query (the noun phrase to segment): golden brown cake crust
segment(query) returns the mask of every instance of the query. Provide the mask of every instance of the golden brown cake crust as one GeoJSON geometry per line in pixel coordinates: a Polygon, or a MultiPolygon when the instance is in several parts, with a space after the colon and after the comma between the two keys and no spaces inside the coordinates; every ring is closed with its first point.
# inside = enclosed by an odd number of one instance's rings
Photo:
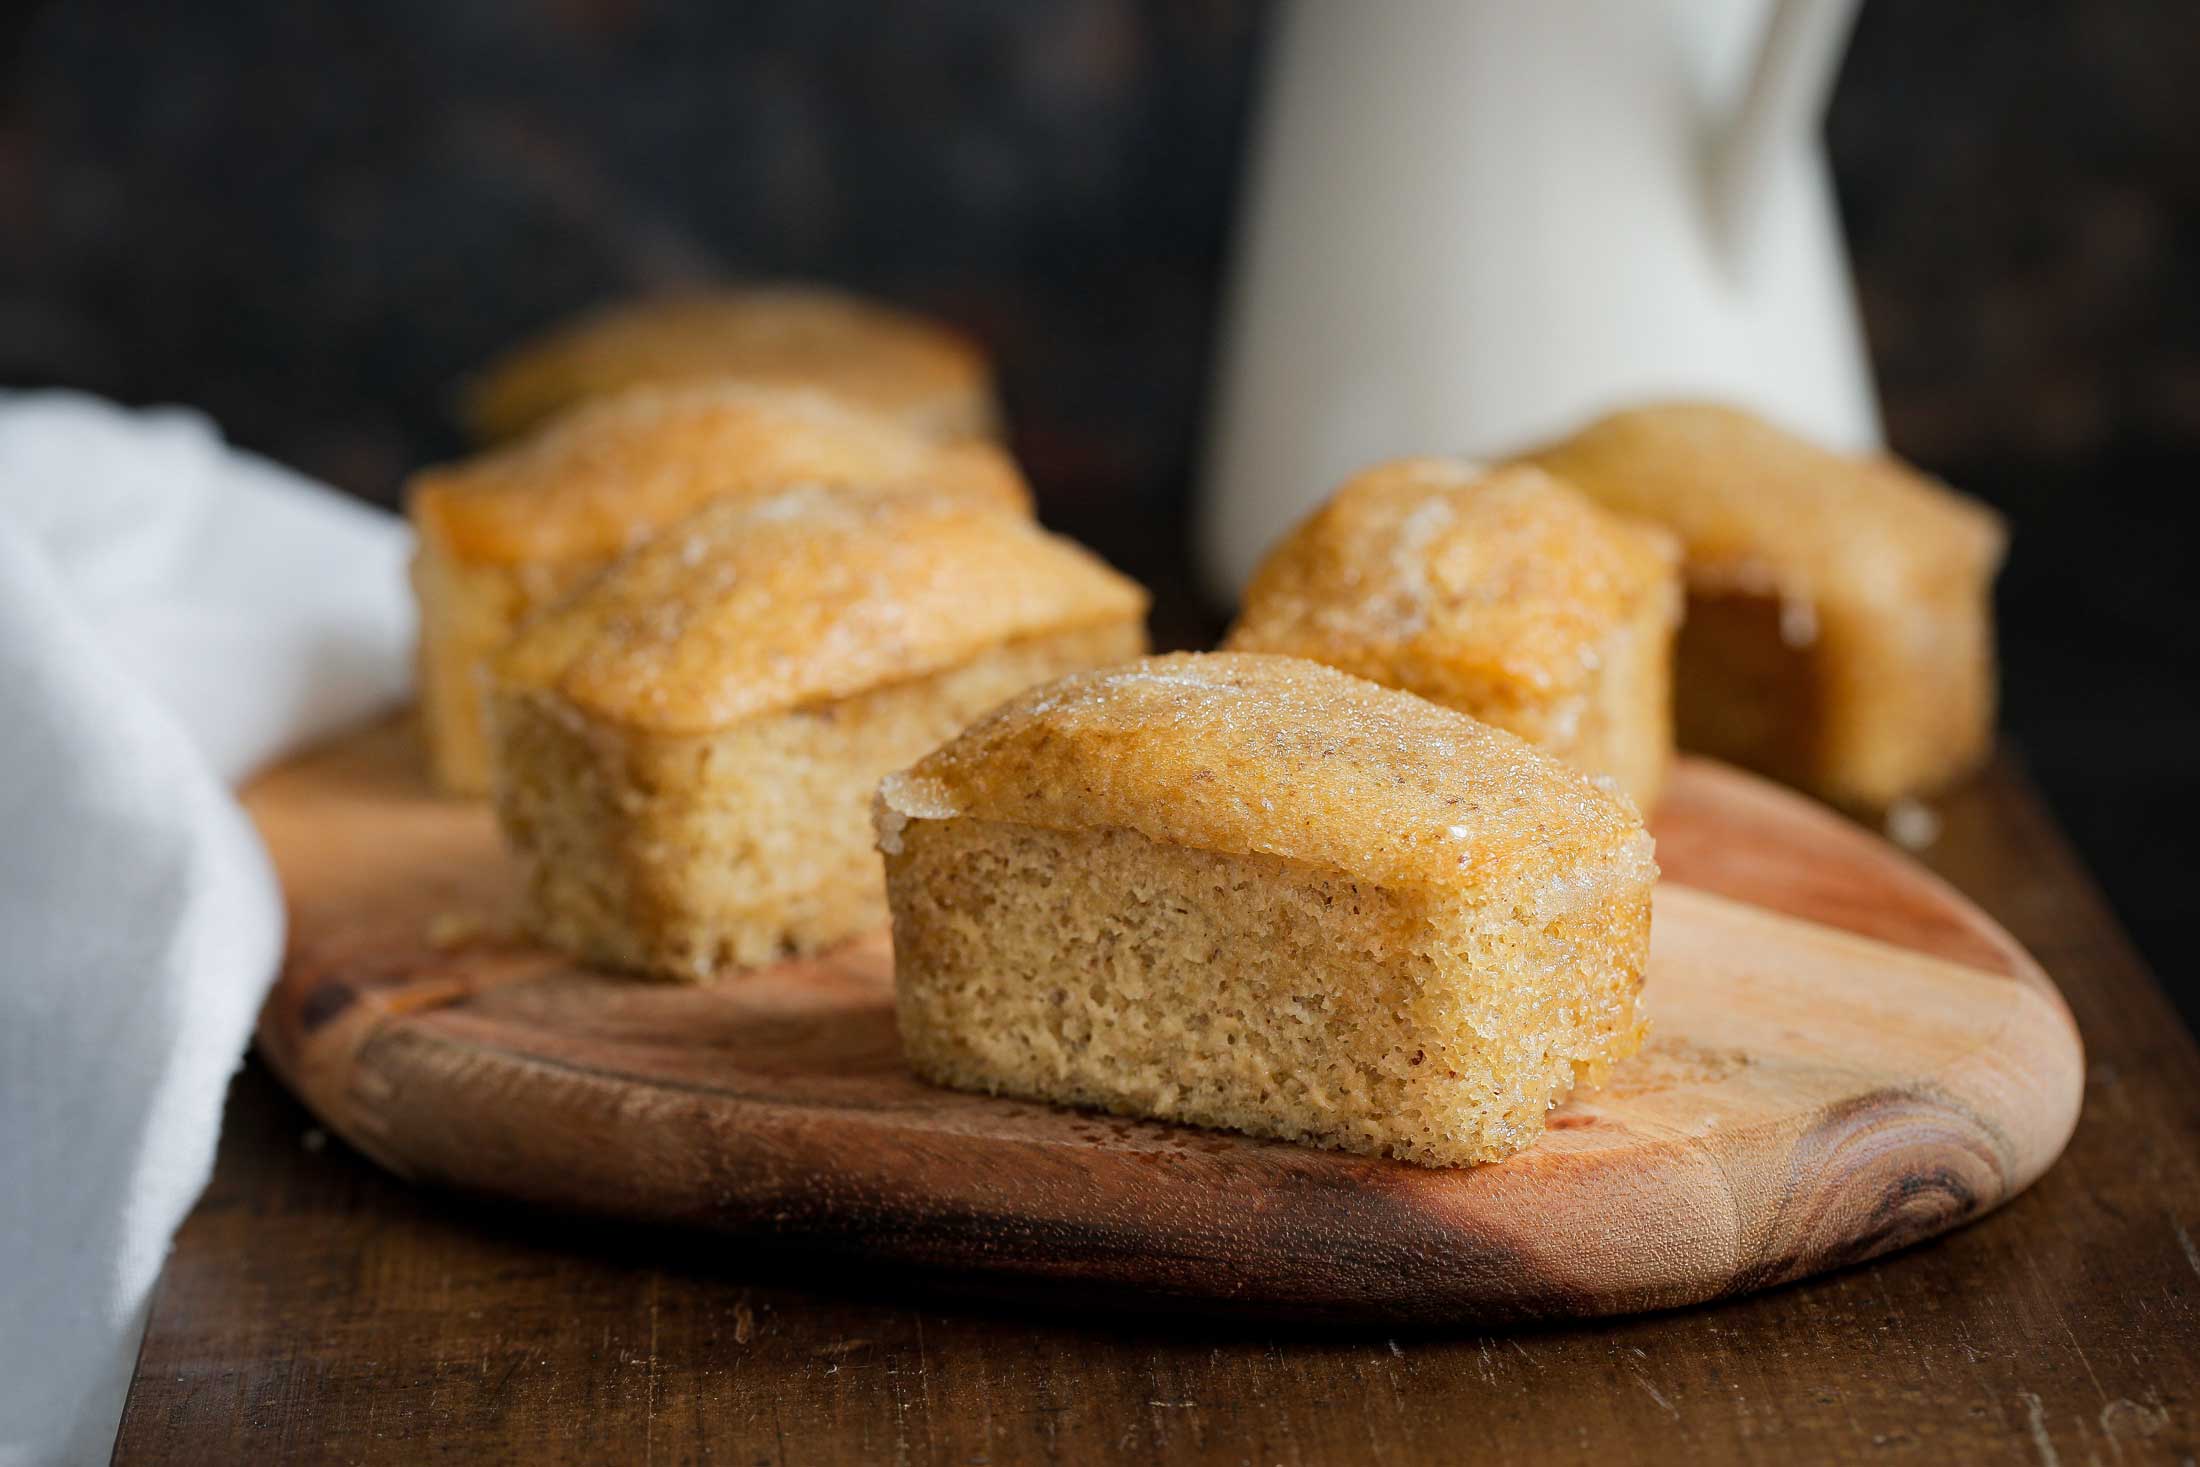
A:
{"type": "Polygon", "coordinates": [[[1030,493],[1012,460],[996,446],[978,441],[940,443],[890,421],[813,393],[712,382],[670,387],[642,387],[583,406],[533,437],[497,451],[421,473],[411,484],[409,510],[423,536],[470,563],[608,558],[712,499],[809,482],[926,487],[1028,512],[1030,493]]]}
{"type": "Polygon", "coordinates": [[[1267,557],[1245,593],[1243,610],[1226,643],[1231,650],[1278,652],[1311,659],[1458,707],[1562,694],[1590,683],[1597,669],[1585,653],[1651,598],[1663,598],[1676,620],[1678,543],[1662,529],[1621,521],[1538,468],[1519,466],[1492,470],[1454,458],[1410,458],[1378,465],[1354,477],[1267,557]]]}
{"type": "Polygon", "coordinates": [[[1939,787],[1976,765],[1991,748],[1995,700],[1991,588],[2006,545],[2003,525],[1990,510],[1883,457],[1852,457],[1826,451],[1736,409],[1683,403],[1616,414],[1532,456],[1610,508],[1662,522],[1683,536],[1689,603],[1676,658],[1677,724],[1682,744],[1770,772],[1841,804],[1870,808],[1939,787]]]}
{"type": "Polygon", "coordinates": [[[1145,648],[1141,625],[1126,620],[1006,642],[956,667],[693,736],[628,731],[590,721],[550,694],[528,693],[494,699],[488,711],[498,745],[496,807],[524,881],[526,923],[544,941],[613,967],[693,981],[821,947],[886,922],[885,895],[872,835],[872,800],[876,782],[1019,690],[1070,671],[1136,656],[1145,648]]]}
{"type": "Polygon", "coordinates": [[[1233,855],[1275,856],[1394,886],[1455,886],[1466,880],[1570,870],[1647,839],[1631,804],[1514,736],[1419,698],[1298,658],[1249,653],[1166,655],[1060,680],[1012,701],[879,789],[879,836],[889,851],[908,820],[997,819],[1059,830],[1130,829],[1154,841],[1233,855]]]}
{"type": "Polygon", "coordinates": [[[1665,524],[1682,535],[1690,584],[1837,604],[1883,602],[1935,587],[1952,576],[1991,574],[2003,555],[2007,536],[2001,520],[1988,508],[1887,458],[1852,458],[1818,447],[1738,408],[1682,402],[1613,413],[1569,438],[1524,456],[1615,510],[1665,524]]]}
{"type": "Polygon", "coordinates": [[[1148,601],[1142,589],[1081,548],[1021,518],[951,495],[803,485],[750,499],[718,501],[640,547],[587,586],[527,625],[493,664],[493,677],[502,691],[549,691],[593,719],[660,734],[703,734],[763,713],[813,704],[955,665],[1008,640],[1141,617],[1148,601]]]}
{"type": "Polygon", "coordinates": [[[479,439],[496,439],[519,432],[585,399],[637,386],[723,377],[762,386],[819,390],[922,431],[950,434],[987,432],[993,425],[991,372],[983,352],[967,338],[921,317],[825,289],[780,287],[689,294],[613,305],[568,323],[518,347],[485,371],[466,392],[463,413],[479,439]]]}

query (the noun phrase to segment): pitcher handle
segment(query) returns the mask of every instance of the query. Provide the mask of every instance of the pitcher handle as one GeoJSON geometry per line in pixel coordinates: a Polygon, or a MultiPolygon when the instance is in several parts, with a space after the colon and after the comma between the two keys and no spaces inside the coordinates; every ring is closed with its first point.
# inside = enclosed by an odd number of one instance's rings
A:
{"type": "Polygon", "coordinates": [[[1745,278],[1759,258],[1773,183],[1789,150],[1820,122],[1860,0],[1777,0],[1765,24],[1746,92],[1711,140],[1706,183],[1715,226],[1730,268],[1745,278]]]}

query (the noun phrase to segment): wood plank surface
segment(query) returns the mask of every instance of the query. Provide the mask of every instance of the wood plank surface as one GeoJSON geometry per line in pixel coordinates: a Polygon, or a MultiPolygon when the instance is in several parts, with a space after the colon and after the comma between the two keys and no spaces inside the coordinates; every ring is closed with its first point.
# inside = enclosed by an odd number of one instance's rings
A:
{"type": "Polygon", "coordinates": [[[1999,919],[2061,981],[2088,1047],[2087,1103],[2068,1153],[2032,1189],[1989,1218],[1898,1255],[1745,1299],[1626,1319],[1497,1331],[1292,1328],[977,1302],[890,1270],[544,1218],[407,1187],[330,1138],[254,1064],[237,1082],[213,1188],[185,1228],[161,1284],[116,1454],[117,1462],[1085,1462],[1806,1461],[2186,1462],[2200,1447],[2200,1056],[2020,776],[2005,763],[1952,799],[1930,862],[1999,919]]]}

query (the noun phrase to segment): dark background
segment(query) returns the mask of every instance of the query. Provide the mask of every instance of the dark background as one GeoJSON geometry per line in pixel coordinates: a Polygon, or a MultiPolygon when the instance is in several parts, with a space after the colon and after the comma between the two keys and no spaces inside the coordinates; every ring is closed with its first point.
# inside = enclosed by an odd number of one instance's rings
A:
{"type": "MultiPolygon", "coordinates": [[[[0,384],[76,384],[132,402],[183,401],[211,411],[235,440],[386,503],[408,469],[459,447],[446,415],[451,380],[518,333],[601,297],[718,274],[812,276],[843,282],[946,315],[998,354],[1018,440],[1049,518],[1163,589],[1164,635],[1198,636],[1210,617],[1187,590],[1181,531],[1251,87],[1271,11],[1234,0],[652,3],[648,0],[395,0],[342,4],[87,1],[0,9],[0,384]]],[[[2007,513],[2016,542],[2001,588],[2008,732],[2191,1019],[2200,989],[2172,942],[2200,871],[2188,842],[2200,824],[2191,483],[2200,465],[2200,9],[2188,0],[1933,4],[1870,0],[1841,78],[1827,129],[1893,446],[2007,513]]]]}

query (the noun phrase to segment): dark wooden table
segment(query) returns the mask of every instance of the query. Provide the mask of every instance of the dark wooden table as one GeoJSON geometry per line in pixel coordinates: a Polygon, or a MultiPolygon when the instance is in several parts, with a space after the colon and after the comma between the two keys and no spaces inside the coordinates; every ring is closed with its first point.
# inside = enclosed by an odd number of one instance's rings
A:
{"type": "Polygon", "coordinates": [[[1013,1306],[977,1302],[920,1282],[719,1242],[582,1227],[407,1188],[322,1134],[257,1063],[236,1081],[213,1185],[183,1230],[158,1290],[114,1460],[121,1462],[842,1463],[1660,1461],[2010,1460],[2057,1466],[2192,1461],[2200,1447],[2200,1052],[2119,931],[2022,774],[2006,761],[1952,800],[1931,861],[2023,940],[2063,986],[2089,1046],[2086,1112],[2066,1156],[2030,1193],[1972,1227],[1876,1264],[1743,1300],[1657,1316],[1494,1333],[1355,1334],[1097,1313],[1040,1296],[1013,1306]]]}

